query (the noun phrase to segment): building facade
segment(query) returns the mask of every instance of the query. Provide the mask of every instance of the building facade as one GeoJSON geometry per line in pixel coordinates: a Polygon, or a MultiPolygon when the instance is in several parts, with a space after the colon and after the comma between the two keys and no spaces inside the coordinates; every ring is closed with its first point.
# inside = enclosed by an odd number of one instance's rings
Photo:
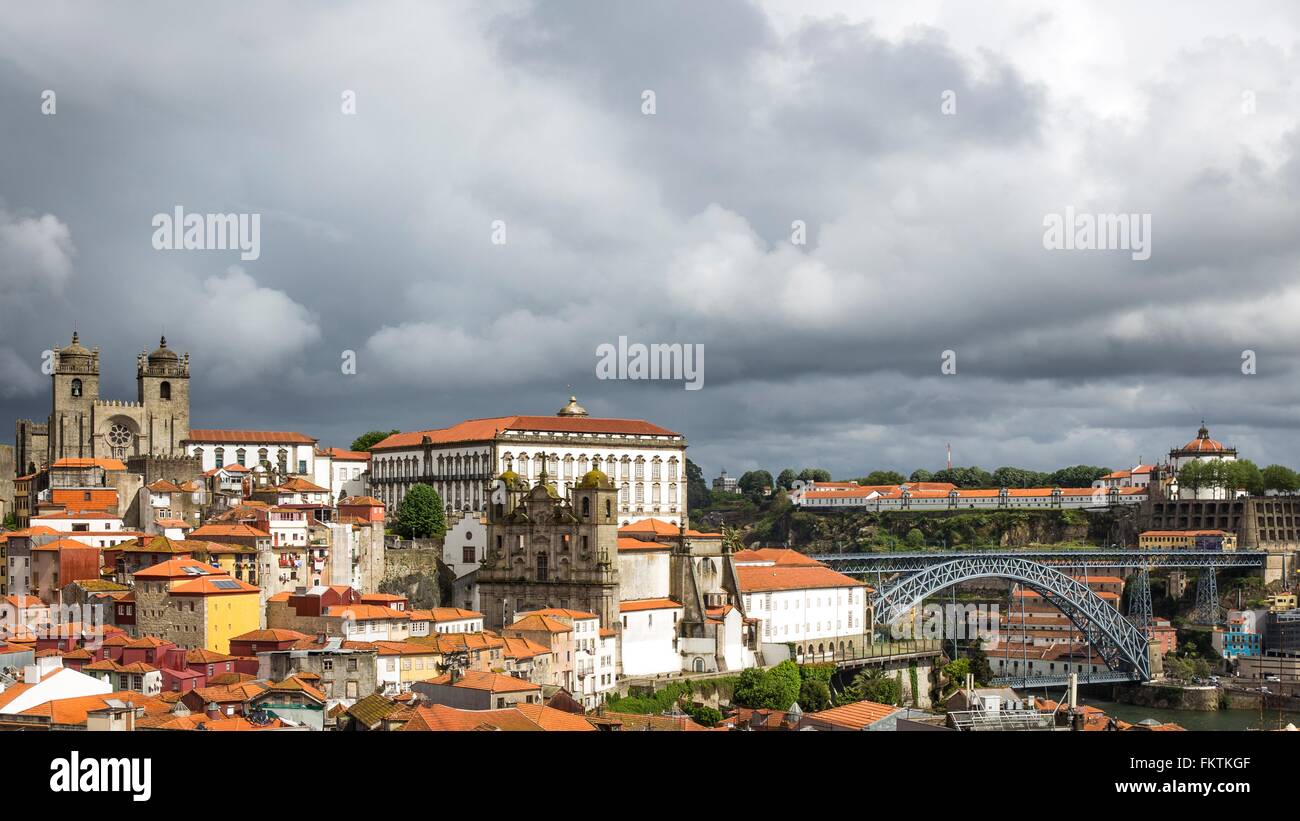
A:
{"type": "Polygon", "coordinates": [[[654,517],[679,524],[687,514],[685,470],[685,436],[641,420],[593,418],[573,399],[554,416],[514,416],[469,420],[447,428],[395,434],[371,447],[370,493],[382,499],[392,512],[412,485],[423,483],[434,486],[450,511],[486,513],[497,475],[508,472],[531,484],[545,471],[562,496],[592,469],[604,472],[617,489],[617,518],[623,523],[654,517]]]}
{"type": "Polygon", "coordinates": [[[169,456],[182,454],[181,444],[189,436],[190,416],[189,389],[189,354],[177,355],[162,338],[158,349],[148,354],[141,352],[137,360],[137,400],[132,402],[101,399],[99,393],[100,365],[98,348],[88,349],[81,345],[75,331],[70,345],[54,350],[51,377],[51,412],[45,423],[19,419],[16,429],[16,464],[20,474],[36,473],[62,458],[111,458],[124,461],[133,456],[169,456]]]}

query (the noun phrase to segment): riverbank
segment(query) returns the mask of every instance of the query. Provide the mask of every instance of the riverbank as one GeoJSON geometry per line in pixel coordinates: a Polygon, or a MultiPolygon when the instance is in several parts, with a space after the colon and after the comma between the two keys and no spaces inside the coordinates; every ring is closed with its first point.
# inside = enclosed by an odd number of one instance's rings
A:
{"type": "Polygon", "coordinates": [[[1210,711],[1159,708],[1096,698],[1082,698],[1082,703],[1102,710],[1110,716],[1131,723],[1138,723],[1146,719],[1153,719],[1162,723],[1175,723],[1188,730],[1201,731],[1216,731],[1277,729],[1291,723],[1300,726],[1300,713],[1294,712],[1229,709],[1210,711]]]}

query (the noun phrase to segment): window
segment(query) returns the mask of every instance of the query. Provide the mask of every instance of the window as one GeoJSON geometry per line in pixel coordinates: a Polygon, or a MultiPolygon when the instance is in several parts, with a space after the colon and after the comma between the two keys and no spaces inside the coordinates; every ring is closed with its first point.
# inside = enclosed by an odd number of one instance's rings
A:
{"type": "Polygon", "coordinates": [[[81,397],[83,389],[82,386],[82,381],[79,379],[73,379],[71,383],[71,397],[81,397]]]}
{"type": "Polygon", "coordinates": [[[171,387],[169,382],[163,381],[159,387],[159,395],[162,400],[171,400],[171,387]]]}
{"type": "Polygon", "coordinates": [[[224,448],[218,447],[214,449],[215,459],[215,465],[218,469],[224,466],[224,448]]]}
{"type": "Polygon", "coordinates": [[[463,552],[462,559],[464,563],[473,563],[475,560],[475,548],[471,545],[463,546],[463,552]]]}

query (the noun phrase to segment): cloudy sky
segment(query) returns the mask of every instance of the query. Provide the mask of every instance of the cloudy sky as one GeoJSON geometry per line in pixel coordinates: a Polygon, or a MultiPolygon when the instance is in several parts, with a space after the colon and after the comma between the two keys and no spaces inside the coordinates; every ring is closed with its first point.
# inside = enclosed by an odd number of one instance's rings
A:
{"type": "Polygon", "coordinates": [[[1080,462],[1124,467],[1191,439],[1201,419],[1250,459],[1300,466],[1300,48],[1300,8],[1293,3],[1001,3],[997,14],[972,3],[743,2],[603,2],[239,4],[29,4],[0,16],[0,426],[50,412],[41,354],[79,330],[84,343],[102,348],[104,397],[134,400],[134,357],[162,334],[193,356],[193,426],[298,430],[343,447],[368,428],[432,428],[471,417],[554,412],[573,391],[594,415],[644,418],[684,433],[703,470],[822,466],[843,477],[883,468],[941,467],[948,441],[956,463],[1048,469],[1080,462]],[[687,392],[680,381],[598,381],[596,348],[617,340],[704,345],[704,389],[687,392]],[[260,213],[262,252],[154,250],[152,218],[179,205],[189,212],[260,213]],[[1150,214],[1152,257],[1136,262],[1127,250],[1045,250],[1044,217],[1069,208],[1081,214],[1150,214]],[[941,374],[942,351],[956,352],[956,374],[941,374]],[[1242,374],[1242,351],[1255,351],[1257,374],[1242,374]],[[357,374],[341,373],[345,350],[356,351],[357,374]],[[807,225],[807,244],[791,243],[794,221],[807,225]],[[43,91],[55,91],[56,114],[42,114],[43,91]],[[343,92],[355,92],[355,115],[342,113],[343,92]],[[493,222],[505,223],[506,243],[493,244],[493,222]]]}

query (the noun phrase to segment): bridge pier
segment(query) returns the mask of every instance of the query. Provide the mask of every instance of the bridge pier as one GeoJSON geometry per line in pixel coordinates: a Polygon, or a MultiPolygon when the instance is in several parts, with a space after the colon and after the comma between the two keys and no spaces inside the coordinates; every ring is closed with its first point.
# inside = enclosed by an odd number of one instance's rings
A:
{"type": "Polygon", "coordinates": [[[1218,624],[1220,616],[1220,607],[1217,586],[1217,574],[1213,568],[1208,568],[1202,571],[1198,582],[1196,602],[1192,614],[1192,619],[1194,623],[1202,625],[1213,625],[1218,624]]]}
{"type": "Polygon", "coordinates": [[[1129,606],[1129,620],[1140,630],[1145,631],[1149,629],[1153,619],[1149,571],[1145,568],[1141,568],[1129,581],[1134,586],[1130,589],[1129,606]]]}

